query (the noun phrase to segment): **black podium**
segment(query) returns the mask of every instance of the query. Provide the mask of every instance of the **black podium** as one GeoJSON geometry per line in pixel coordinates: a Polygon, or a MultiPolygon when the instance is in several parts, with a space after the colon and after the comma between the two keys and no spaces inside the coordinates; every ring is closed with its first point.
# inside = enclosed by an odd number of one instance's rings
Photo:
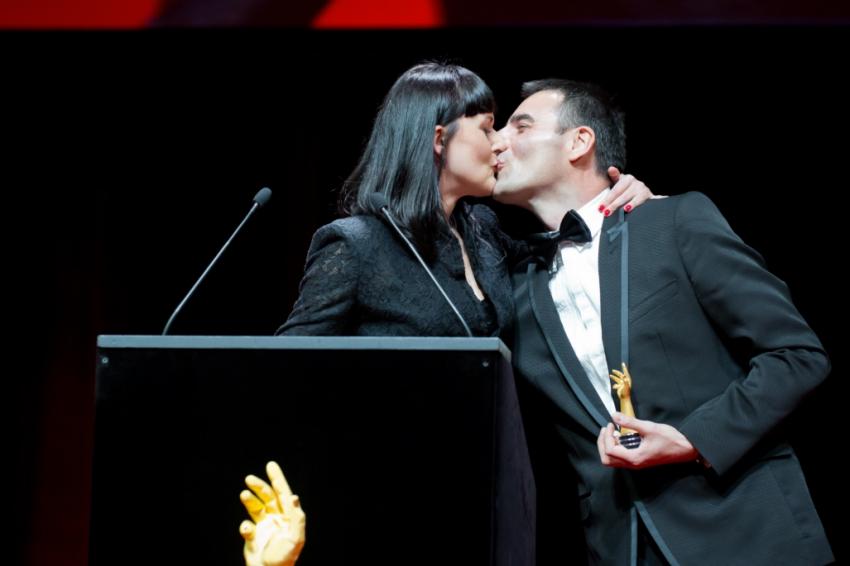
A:
{"type": "Polygon", "coordinates": [[[307,514],[307,543],[297,566],[360,564],[395,564],[530,565],[534,564],[535,492],[507,349],[495,338],[341,338],[99,336],[98,343],[97,396],[90,563],[97,566],[121,564],[242,564],[239,524],[247,516],[238,498],[246,474],[264,475],[264,463],[274,458],[281,466],[307,514]]]}

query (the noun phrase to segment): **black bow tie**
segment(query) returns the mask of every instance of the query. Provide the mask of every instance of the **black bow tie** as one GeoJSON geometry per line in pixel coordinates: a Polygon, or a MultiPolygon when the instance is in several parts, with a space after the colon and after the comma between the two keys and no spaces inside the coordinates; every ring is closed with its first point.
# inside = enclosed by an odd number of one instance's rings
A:
{"type": "Polygon", "coordinates": [[[592,241],[592,236],[589,229],[579,214],[575,210],[571,210],[566,213],[561,222],[559,230],[535,234],[528,238],[533,254],[538,256],[541,260],[548,264],[552,261],[559,243],[563,241],[569,241],[579,245],[592,241]]]}

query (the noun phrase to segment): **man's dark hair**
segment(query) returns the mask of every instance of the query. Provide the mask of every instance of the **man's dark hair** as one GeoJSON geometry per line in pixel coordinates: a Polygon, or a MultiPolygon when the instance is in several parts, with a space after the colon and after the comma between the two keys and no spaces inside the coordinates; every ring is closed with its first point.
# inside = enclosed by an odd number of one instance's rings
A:
{"type": "Polygon", "coordinates": [[[523,83],[521,94],[523,99],[541,91],[555,91],[562,94],[563,100],[559,114],[559,133],[580,126],[589,126],[596,135],[596,154],[597,171],[606,177],[608,167],[614,165],[623,172],[626,164],[626,141],[624,113],[614,104],[610,95],[600,87],[593,84],[561,79],[543,79],[523,83]]]}

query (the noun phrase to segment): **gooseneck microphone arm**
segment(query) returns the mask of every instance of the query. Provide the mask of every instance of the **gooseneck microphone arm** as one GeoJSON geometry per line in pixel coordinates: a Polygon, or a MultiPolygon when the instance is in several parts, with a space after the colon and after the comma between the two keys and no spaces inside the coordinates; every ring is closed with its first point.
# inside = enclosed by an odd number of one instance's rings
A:
{"type": "Polygon", "coordinates": [[[176,308],[167,322],[161,335],[167,335],[173,322],[186,303],[232,241],[256,210],[266,204],[271,197],[271,191],[268,187],[264,187],[253,197],[253,205],[247,214],[230,237],[221,248],[217,254],[176,308]]]}
{"type": "Polygon", "coordinates": [[[459,311],[437,280],[422,258],[413,244],[404,234],[395,221],[388,208],[388,203],[385,196],[379,193],[372,193],[369,197],[370,202],[375,208],[379,208],[384,215],[395,230],[404,241],[412,252],[453,311],[462,325],[468,337],[474,337],[468,325],[459,311]]]}

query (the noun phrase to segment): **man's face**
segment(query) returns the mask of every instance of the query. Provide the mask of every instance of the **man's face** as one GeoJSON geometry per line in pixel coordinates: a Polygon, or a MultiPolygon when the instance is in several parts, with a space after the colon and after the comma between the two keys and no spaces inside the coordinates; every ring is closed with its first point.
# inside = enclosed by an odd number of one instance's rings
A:
{"type": "Polygon", "coordinates": [[[499,155],[498,162],[499,174],[493,195],[496,200],[508,204],[523,206],[539,191],[552,186],[563,179],[568,169],[569,161],[566,155],[566,136],[559,133],[558,114],[563,96],[555,91],[540,91],[525,99],[518,107],[508,121],[507,125],[499,132],[506,144],[506,150],[499,155]]]}

